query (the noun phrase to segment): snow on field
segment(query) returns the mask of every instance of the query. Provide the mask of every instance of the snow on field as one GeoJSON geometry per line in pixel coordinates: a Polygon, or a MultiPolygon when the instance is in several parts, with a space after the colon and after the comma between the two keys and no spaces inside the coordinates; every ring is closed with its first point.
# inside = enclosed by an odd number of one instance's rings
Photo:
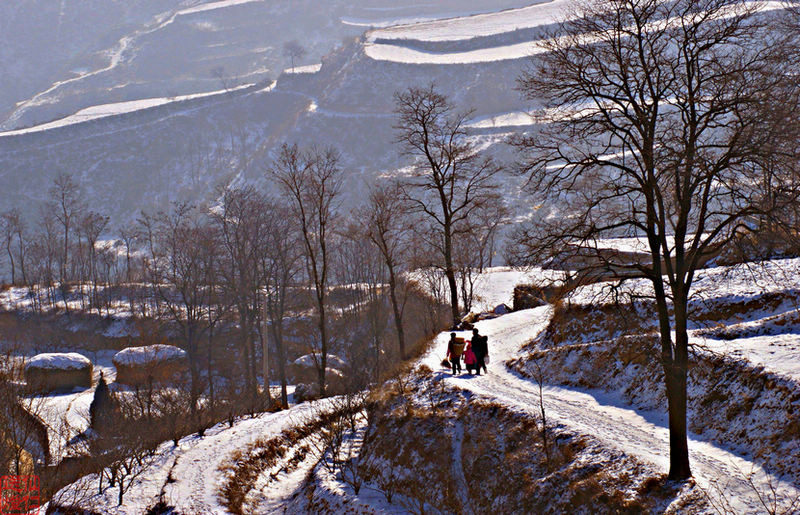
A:
{"type": "MultiPolygon", "coordinates": [[[[546,386],[544,390],[544,401],[549,418],[578,432],[596,438],[609,448],[617,449],[667,471],[669,461],[669,432],[665,413],[633,410],[619,395],[574,388],[546,386]]],[[[546,327],[552,312],[550,306],[517,312],[475,324],[481,333],[488,335],[490,356],[489,373],[481,376],[460,375],[455,378],[441,368],[440,363],[444,355],[448,333],[441,333],[430,351],[421,361],[440,373],[450,385],[470,391],[487,399],[535,415],[539,400],[537,384],[506,369],[505,362],[518,357],[522,346],[546,327]]],[[[714,492],[715,481],[726,480],[725,489],[737,513],[759,513],[764,510],[760,500],[750,484],[751,479],[760,492],[769,492],[771,485],[775,486],[779,497],[783,500],[800,496],[800,489],[769,475],[752,461],[704,440],[699,436],[691,434],[689,438],[690,457],[695,478],[701,487],[714,492]]],[[[469,337],[469,332],[463,332],[461,336],[469,337]]]]}
{"type": "Polygon", "coordinates": [[[717,353],[745,359],[754,365],[800,382],[800,334],[784,334],[780,335],[759,336],[729,340],[723,340],[698,336],[690,336],[690,343],[717,353]]]}
{"type": "Polygon", "coordinates": [[[375,60],[411,64],[471,64],[524,58],[543,53],[544,49],[541,44],[530,42],[525,42],[516,44],[459,52],[441,53],[419,50],[397,45],[387,44],[369,43],[365,45],[365,52],[367,56],[375,60]]]}
{"type": "Polygon", "coordinates": [[[565,8],[575,2],[572,0],[552,0],[538,2],[533,5],[517,9],[510,9],[497,12],[467,16],[388,27],[372,31],[369,35],[369,40],[382,39],[411,39],[423,41],[452,41],[463,40],[551,24],[563,18],[565,8]]]}
{"type": "Polygon", "coordinates": [[[82,354],[72,352],[70,353],[44,353],[36,355],[27,362],[26,368],[56,369],[61,370],[79,370],[93,365],[90,360],[82,354]]]}
{"type": "Polygon", "coordinates": [[[515,286],[521,284],[536,284],[550,280],[558,280],[563,274],[557,271],[543,270],[539,268],[524,269],[516,269],[508,267],[495,267],[487,269],[484,273],[479,275],[475,283],[475,297],[473,311],[490,311],[500,304],[513,305],[513,291],[515,286]]]}
{"type": "Polygon", "coordinates": [[[262,0],[222,0],[218,1],[205,3],[181,10],[176,14],[185,15],[225,8],[243,4],[264,1],[262,0]]]}
{"type": "MultiPolygon", "coordinates": [[[[732,266],[722,266],[702,269],[697,272],[691,291],[691,298],[696,302],[712,299],[725,298],[731,301],[742,300],[766,293],[800,289],[800,257],[790,259],[779,259],[757,263],[749,263],[732,266]]],[[[573,303],[609,302],[613,301],[609,287],[610,283],[602,282],[579,288],[569,296],[573,303]]],[[[621,291],[645,296],[653,294],[652,283],[644,278],[625,281],[621,291]]]]}
{"type": "MultiPolygon", "coordinates": [[[[491,46],[477,49],[458,52],[439,52],[415,49],[397,44],[370,42],[365,45],[365,52],[371,59],[410,64],[468,64],[517,59],[521,59],[546,52],[546,45],[550,40],[532,40],[514,44],[491,46]]],[[[745,5],[758,5],[759,10],[763,12],[786,8],[782,2],[771,1],[769,2],[749,2],[745,5]]],[[[653,24],[653,29],[660,30],[678,22],[677,18],[658,22],[653,24]]],[[[597,40],[597,36],[590,34],[582,36],[583,43],[589,44],[597,40]]],[[[733,16],[738,12],[730,8],[717,16],[733,16]]],[[[557,18],[550,21],[557,21],[557,18]]]]}
{"type": "Polygon", "coordinates": [[[219,468],[230,461],[233,451],[245,448],[257,439],[267,436],[275,436],[283,430],[302,421],[328,402],[324,400],[299,405],[277,413],[263,413],[252,418],[240,419],[230,428],[227,423],[219,424],[207,430],[205,436],[190,435],[180,440],[177,446],[170,442],[164,442],[125,496],[125,501],[122,506],[117,505],[117,488],[107,488],[100,494],[96,494],[98,481],[96,474],[86,477],[57,494],[56,499],[60,496],[68,498],[70,491],[75,492],[87,486],[92,495],[84,501],[84,505],[91,506],[94,511],[109,514],[142,514],[161,499],[181,513],[223,513],[227,511],[220,501],[218,490],[223,483],[225,473],[219,468]]]}
{"type": "Polygon", "coordinates": [[[147,109],[171,103],[226,94],[233,91],[249,88],[255,84],[246,84],[237,87],[201,93],[168,97],[149,98],[92,106],[60,119],[26,128],[0,132],[0,137],[17,135],[38,132],[108,117],[147,109]]]}
{"type": "MultiPolygon", "coordinates": [[[[598,241],[596,245],[598,248],[619,250],[621,252],[646,253],[650,252],[649,244],[644,236],[636,237],[605,238],[598,241]]],[[[666,236],[666,241],[670,250],[674,252],[675,244],[674,236],[666,236]]],[[[703,237],[709,236],[704,232],[703,237]]]]}
{"type": "Polygon", "coordinates": [[[322,66],[321,62],[316,64],[307,65],[301,66],[297,66],[293,68],[289,68],[285,69],[283,73],[290,74],[309,74],[318,73],[322,66]]]}
{"type": "Polygon", "coordinates": [[[511,127],[526,126],[534,124],[535,120],[529,113],[523,112],[509,112],[475,119],[466,124],[466,127],[478,129],[502,127],[511,127]]]}

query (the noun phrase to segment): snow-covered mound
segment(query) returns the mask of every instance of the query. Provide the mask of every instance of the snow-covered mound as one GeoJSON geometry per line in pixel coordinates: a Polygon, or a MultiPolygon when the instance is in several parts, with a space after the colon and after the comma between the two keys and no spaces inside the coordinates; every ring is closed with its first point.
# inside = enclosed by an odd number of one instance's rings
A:
{"type": "Polygon", "coordinates": [[[157,344],[148,346],[132,347],[124,349],[116,354],[113,359],[114,366],[144,366],[152,364],[175,360],[181,360],[186,358],[186,352],[179,348],[174,346],[162,344],[157,344]]]}
{"type": "Polygon", "coordinates": [[[27,362],[25,366],[26,370],[37,368],[37,369],[60,370],[79,370],[92,367],[91,361],[86,357],[79,353],[72,352],[68,353],[44,353],[36,355],[27,362]]]}
{"type": "Polygon", "coordinates": [[[34,356],[25,366],[24,373],[29,390],[37,392],[45,391],[70,390],[77,387],[90,387],[92,383],[92,374],[93,366],[89,359],[78,353],[47,353],[34,356]]]}
{"type": "Polygon", "coordinates": [[[160,344],[127,348],[117,353],[112,360],[117,371],[116,382],[124,384],[133,385],[150,383],[151,381],[160,382],[171,382],[180,379],[186,368],[187,355],[185,351],[175,346],[160,344]]]}
{"type": "MultiPolygon", "coordinates": [[[[342,370],[347,367],[346,361],[338,356],[330,353],[327,357],[327,365],[332,368],[342,370]]],[[[303,367],[317,367],[314,356],[310,354],[306,354],[294,360],[293,364],[303,367]]]]}

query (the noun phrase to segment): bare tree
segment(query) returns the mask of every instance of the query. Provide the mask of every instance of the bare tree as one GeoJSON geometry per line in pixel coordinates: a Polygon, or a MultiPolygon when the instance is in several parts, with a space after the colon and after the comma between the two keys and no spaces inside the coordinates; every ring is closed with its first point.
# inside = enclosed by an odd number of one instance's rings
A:
{"type": "Polygon", "coordinates": [[[288,205],[276,200],[271,200],[267,206],[269,226],[263,251],[260,257],[261,276],[264,282],[266,320],[268,324],[268,333],[275,346],[278,356],[278,372],[281,385],[281,404],[288,407],[286,367],[287,355],[284,340],[284,321],[292,306],[291,288],[294,286],[302,266],[302,244],[299,240],[297,224],[288,205]]]}
{"type": "Polygon", "coordinates": [[[406,153],[418,159],[413,173],[403,184],[405,195],[415,210],[427,216],[431,226],[431,243],[439,252],[443,269],[449,285],[453,326],[459,325],[460,317],[458,291],[454,258],[454,239],[469,231],[473,214],[484,205],[499,202],[495,178],[502,168],[488,158],[482,159],[475,143],[469,140],[464,126],[471,112],[456,112],[453,105],[431,85],[425,88],[411,88],[395,95],[396,109],[399,118],[396,127],[399,133],[398,139],[406,153]]]}
{"type": "MultiPolygon", "coordinates": [[[[539,131],[515,138],[524,155],[523,173],[529,174],[532,205],[539,206],[533,224],[517,234],[519,257],[528,262],[574,254],[592,257],[597,266],[616,276],[642,276],[652,281],[660,329],[660,347],[667,393],[670,431],[670,478],[679,480],[691,476],[687,443],[688,300],[696,270],[747,227],[753,216],[763,213],[764,160],[785,157],[780,175],[772,176],[773,187],[787,189],[797,164],[792,156],[764,155],[777,147],[769,142],[798,136],[797,91],[784,69],[790,46],[782,33],[770,29],[768,18],[757,14],[760,4],[725,0],[678,0],[674,2],[615,0],[608,2],[586,1],[555,37],[542,41],[543,51],[518,82],[527,98],[544,103],[539,131]],[[646,240],[649,257],[633,262],[601,250],[600,238],[620,235],[641,236],[646,240]],[[775,119],[775,98],[791,108],[781,110],[783,119],[775,119]]],[[[787,192],[785,200],[797,199],[795,192],[787,192]]]]}
{"type": "Polygon", "coordinates": [[[50,190],[50,208],[54,217],[61,225],[63,231],[62,252],[59,258],[59,276],[65,309],[68,310],[67,297],[68,268],[69,260],[70,233],[74,228],[85,208],[80,187],[69,174],[61,173],[56,177],[50,190]]]}
{"type": "Polygon", "coordinates": [[[403,321],[403,314],[405,307],[405,294],[401,300],[398,296],[399,276],[404,270],[410,238],[411,224],[407,213],[408,207],[404,200],[401,188],[396,183],[388,186],[378,186],[371,191],[370,195],[365,228],[371,242],[377,247],[384,261],[389,277],[389,296],[392,306],[400,356],[404,359],[406,355],[406,348],[403,321]]]}
{"type": "Polygon", "coordinates": [[[347,301],[340,311],[338,333],[347,335],[347,345],[345,350],[350,364],[348,371],[349,388],[360,389],[371,383],[378,382],[385,369],[385,358],[389,357],[386,344],[391,315],[386,308],[385,286],[388,280],[388,272],[380,251],[365,232],[365,228],[351,216],[344,220],[339,231],[340,237],[338,241],[334,270],[337,284],[342,285],[340,294],[347,295],[347,301]]]}
{"type": "Polygon", "coordinates": [[[50,306],[54,305],[55,299],[52,291],[55,279],[54,265],[58,260],[59,249],[57,220],[53,212],[45,206],[40,210],[40,216],[39,233],[36,238],[37,243],[32,254],[37,257],[33,260],[38,264],[37,278],[32,282],[35,284],[44,284],[47,288],[50,306]]]}
{"type": "Polygon", "coordinates": [[[318,319],[318,326],[320,341],[318,367],[320,395],[324,395],[326,383],[325,378],[329,341],[327,315],[327,291],[329,284],[330,249],[337,217],[338,203],[342,187],[342,171],[339,165],[339,154],[334,148],[301,150],[296,144],[282,146],[279,156],[270,171],[271,175],[290,198],[293,214],[300,227],[301,239],[303,243],[307,272],[314,288],[318,319]]]}
{"type": "Polygon", "coordinates": [[[130,284],[132,280],[131,267],[131,252],[139,235],[137,229],[134,227],[120,227],[118,230],[119,237],[125,249],[125,260],[126,266],[125,277],[125,281],[130,284]]]}
{"type": "Polygon", "coordinates": [[[143,215],[141,222],[144,232],[152,235],[147,265],[148,279],[165,309],[169,319],[179,327],[188,356],[191,380],[190,389],[190,412],[193,422],[197,422],[197,401],[200,395],[199,346],[201,339],[209,327],[206,315],[213,297],[216,280],[215,256],[219,242],[217,235],[203,212],[187,204],[179,203],[169,213],[161,213],[155,218],[143,215]]]}
{"type": "Polygon", "coordinates": [[[475,283],[487,267],[491,266],[494,250],[495,240],[503,224],[507,222],[508,210],[504,202],[498,198],[498,201],[483,204],[475,210],[454,246],[455,252],[455,263],[457,279],[460,284],[461,298],[465,312],[471,310],[475,299],[475,283]]]}
{"type": "Polygon", "coordinates": [[[0,215],[0,227],[2,230],[3,243],[6,251],[11,269],[11,283],[16,285],[16,265],[14,253],[14,240],[16,237],[19,241],[19,250],[18,257],[22,260],[23,252],[22,236],[23,226],[23,221],[18,210],[14,208],[5,212],[0,215]]]}
{"type": "Polygon", "coordinates": [[[284,43],[283,48],[283,55],[291,60],[291,64],[292,72],[294,72],[295,66],[295,59],[300,59],[307,54],[307,50],[296,40],[292,40],[284,43]]]}
{"type": "Polygon", "coordinates": [[[256,345],[255,336],[257,331],[261,332],[261,302],[263,283],[259,265],[259,258],[263,254],[269,226],[265,212],[266,198],[251,186],[238,189],[227,187],[220,191],[220,209],[212,215],[219,232],[224,258],[220,263],[219,270],[228,297],[232,302],[237,312],[240,332],[240,344],[243,351],[243,365],[247,373],[247,385],[253,402],[257,393],[256,345]]]}
{"type": "Polygon", "coordinates": [[[101,234],[108,225],[109,218],[94,211],[90,211],[80,219],[79,231],[86,237],[89,248],[89,276],[92,283],[92,295],[89,306],[99,309],[97,282],[98,283],[96,264],[97,258],[97,242],[101,234]]]}

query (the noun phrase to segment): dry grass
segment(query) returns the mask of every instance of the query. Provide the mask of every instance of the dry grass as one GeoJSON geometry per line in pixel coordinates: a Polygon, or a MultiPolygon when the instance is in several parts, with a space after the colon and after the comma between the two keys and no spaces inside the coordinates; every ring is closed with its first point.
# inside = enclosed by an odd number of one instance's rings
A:
{"type": "MultiPolygon", "coordinates": [[[[460,391],[443,386],[450,401],[437,409],[421,401],[406,411],[407,401],[399,393],[395,383],[376,390],[369,405],[373,444],[369,451],[379,458],[369,480],[374,485],[393,488],[387,499],[401,504],[412,513],[428,513],[433,505],[441,512],[461,513],[466,505],[475,513],[644,513],[677,493],[645,482],[651,475],[629,457],[622,455],[610,456],[586,438],[568,433],[562,428],[551,428],[549,460],[544,451],[537,418],[494,403],[463,396],[460,391]],[[460,458],[467,489],[459,492],[458,481],[453,476],[452,435],[456,426],[464,427],[460,458]],[[629,477],[623,470],[636,470],[635,477],[629,477]],[[637,492],[634,497],[624,492],[637,492]]],[[[416,370],[405,380],[406,396],[424,400],[431,378],[426,370],[416,370]]]]}
{"type": "MultiPolygon", "coordinates": [[[[733,447],[750,454],[771,470],[800,478],[800,460],[796,456],[800,445],[800,423],[797,418],[796,407],[800,402],[800,384],[767,372],[763,368],[725,356],[697,353],[692,356],[689,373],[689,429],[709,440],[733,447]]],[[[632,313],[631,309],[562,307],[542,338],[528,347],[529,355],[512,363],[513,368],[526,376],[533,377],[530,361],[535,360],[544,368],[550,381],[567,385],[620,391],[635,406],[645,409],[663,409],[665,398],[662,366],[659,359],[659,343],[656,333],[643,334],[642,329],[648,327],[631,315],[632,322],[623,320],[625,313],[632,313]],[[595,341],[590,344],[570,342],[595,341]]],[[[788,299],[786,292],[733,303],[707,303],[693,313],[706,321],[729,320],[756,310],[774,309],[788,299]]]]}
{"type": "Polygon", "coordinates": [[[279,464],[289,451],[294,450],[280,469],[272,474],[270,479],[275,480],[278,474],[291,472],[305,460],[310,451],[309,446],[300,443],[343,417],[348,416],[350,411],[363,409],[360,404],[349,406],[342,404],[323,412],[303,423],[289,427],[276,436],[257,440],[244,449],[237,450],[231,455],[230,460],[221,467],[226,476],[226,480],[219,490],[219,494],[223,503],[232,513],[244,514],[246,497],[260,475],[279,464]]]}
{"type": "Polygon", "coordinates": [[[787,301],[799,302],[798,292],[792,291],[790,292],[769,292],[750,298],[733,300],[726,298],[714,299],[706,301],[695,301],[691,303],[690,319],[696,323],[707,324],[725,322],[736,320],[749,313],[762,310],[767,311],[774,310],[787,301]]]}

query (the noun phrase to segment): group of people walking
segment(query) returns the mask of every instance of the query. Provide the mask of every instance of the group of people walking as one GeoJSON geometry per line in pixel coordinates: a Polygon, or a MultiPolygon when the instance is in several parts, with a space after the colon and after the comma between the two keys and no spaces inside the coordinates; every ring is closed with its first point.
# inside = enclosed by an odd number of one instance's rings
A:
{"type": "Polygon", "coordinates": [[[448,343],[447,356],[442,365],[451,366],[453,375],[460,374],[462,370],[461,363],[463,357],[466,370],[471,374],[475,373],[479,375],[482,368],[484,373],[488,373],[486,365],[488,357],[488,337],[484,335],[480,335],[478,329],[473,329],[472,340],[467,340],[457,337],[455,332],[450,334],[450,339],[448,343]]]}

